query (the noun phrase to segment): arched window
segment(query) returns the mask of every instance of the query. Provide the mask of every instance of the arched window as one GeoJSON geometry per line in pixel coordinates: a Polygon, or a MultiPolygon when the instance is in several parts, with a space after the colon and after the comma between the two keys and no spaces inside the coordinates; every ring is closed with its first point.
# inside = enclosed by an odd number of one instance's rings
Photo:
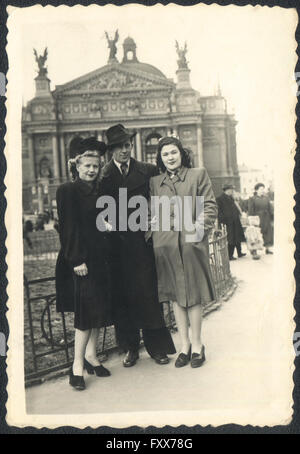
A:
{"type": "Polygon", "coordinates": [[[156,158],[158,146],[159,139],[161,138],[161,135],[157,133],[151,133],[146,139],[146,162],[156,164],[156,158]]]}

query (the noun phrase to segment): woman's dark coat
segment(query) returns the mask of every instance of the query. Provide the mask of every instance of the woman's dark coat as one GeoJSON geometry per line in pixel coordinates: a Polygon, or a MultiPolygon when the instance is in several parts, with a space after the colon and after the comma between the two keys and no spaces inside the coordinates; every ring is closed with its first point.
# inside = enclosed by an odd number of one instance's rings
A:
{"type": "Polygon", "coordinates": [[[272,224],[273,216],[273,208],[268,197],[266,196],[261,196],[255,195],[249,199],[248,206],[248,216],[259,216],[260,220],[260,228],[263,236],[264,242],[264,246],[269,246],[273,245],[273,228],[272,224]]]}
{"type": "MultiPolygon", "coordinates": [[[[158,300],[155,264],[152,247],[146,244],[143,231],[139,230],[135,232],[128,230],[123,232],[116,231],[109,234],[112,250],[113,286],[113,304],[115,316],[119,319],[130,319],[135,327],[146,329],[158,329],[165,326],[162,310],[158,300]]],[[[149,195],[149,178],[157,173],[156,167],[151,164],[139,162],[131,157],[128,175],[124,178],[112,159],[103,169],[100,185],[100,195],[111,195],[116,202],[117,214],[119,210],[119,188],[127,189],[127,199],[124,201],[125,205],[132,196],[142,196],[148,199],[149,195]]],[[[125,223],[134,209],[128,209],[128,214],[124,218],[125,223]]]]}
{"type": "Polygon", "coordinates": [[[244,234],[240,219],[240,212],[235,203],[234,199],[223,191],[222,195],[217,198],[218,210],[218,218],[219,224],[223,224],[226,225],[227,231],[227,240],[229,245],[236,245],[241,242],[245,241],[244,234]]]}
{"type": "Polygon", "coordinates": [[[78,179],[76,181],[63,184],[57,189],[57,209],[59,221],[59,233],[61,246],[56,265],[56,276],[57,310],[61,312],[75,312],[75,328],[84,329],[111,325],[111,300],[109,254],[109,245],[105,233],[100,232],[96,226],[96,208],[97,190],[92,188],[82,180],[78,179]],[[84,263],[88,266],[88,275],[84,277],[76,276],[72,268],[84,263]]]}
{"type": "MultiPolygon", "coordinates": [[[[181,199],[182,207],[182,220],[187,208],[184,203],[184,197],[189,196],[192,202],[191,209],[191,220],[195,226],[196,216],[196,196],[204,196],[204,238],[200,241],[196,238],[191,242],[191,231],[186,230],[186,224],[182,221],[182,229],[175,228],[175,204],[171,204],[170,213],[170,229],[162,229],[162,212],[154,215],[159,218],[158,225],[158,231],[151,231],[157,271],[159,297],[160,301],[172,300],[184,307],[188,307],[214,300],[215,296],[214,286],[209,263],[209,256],[208,233],[214,225],[217,214],[217,207],[210,180],[206,170],[197,168],[189,169],[182,167],[177,175],[171,179],[167,173],[151,178],[150,183],[150,192],[151,196],[172,198],[177,195],[177,200],[181,199]]],[[[150,237],[148,231],[146,238],[150,237]]]]}

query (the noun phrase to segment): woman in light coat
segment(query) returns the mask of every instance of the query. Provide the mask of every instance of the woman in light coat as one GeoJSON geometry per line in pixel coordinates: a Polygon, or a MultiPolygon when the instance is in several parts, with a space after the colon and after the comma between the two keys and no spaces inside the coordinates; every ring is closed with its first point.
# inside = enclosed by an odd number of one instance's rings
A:
{"type": "Polygon", "coordinates": [[[166,137],[161,139],[158,146],[157,164],[162,174],[150,178],[150,191],[152,207],[156,204],[154,196],[165,196],[171,203],[169,212],[160,205],[159,210],[151,209],[151,228],[146,235],[146,239],[152,236],[158,279],[158,289],[160,302],[169,300],[174,302],[173,306],[177,325],[181,341],[181,351],[175,362],[176,367],[186,366],[191,358],[191,367],[200,367],[205,359],[204,346],[201,341],[201,329],[203,309],[204,304],[215,299],[215,294],[209,262],[208,233],[213,226],[217,215],[217,206],[208,174],[204,168],[191,168],[189,153],[183,147],[180,141],[173,137],[166,137]],[[183,222],[179,225],[181,205],[181,220],[185,219],[185,214],[190,215],[194,230],[183,222]],[[163,226],[169,215],[170,221],[170,229],[163,226]],[[201,200],[196,196],[203,196],[205,202],[201,206],[201,200]],[[185,196],[190,196],[188,203],[184,201],[185,196]],[[191,341],[189,337],[189,323],[191,327],[191,341]]]}

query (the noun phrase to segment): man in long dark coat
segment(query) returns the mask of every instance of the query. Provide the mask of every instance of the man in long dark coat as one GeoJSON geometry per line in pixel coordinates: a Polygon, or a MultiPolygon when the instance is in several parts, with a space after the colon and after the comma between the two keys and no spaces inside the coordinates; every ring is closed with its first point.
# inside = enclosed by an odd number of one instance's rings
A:
{"type": "MultiPolygon", "coordinates": [[[[129,216],[135,210],[129,208],[123,219],[117,218],[116,231],[112,231],[110,235],[112,248],[113,290],[113,308],[117,342],[119,346],[126,354],[122,364],[126,367],[134,366],[138,358],[138,350],[140,342],[140,329],[142,329],[145,348],[153,359],[159,364],[166,364],[170,361],[167,355],[176,352],[170,333],[165,325],[162,307],[158,300],[157,281],[154,256],[152,247],[146,244],[143,230],[133,231],[120,228],[121,223],[127,223],[129,216]]],[[[149,197],[149,179],[158,173],[154,165],[137,161],[130,156],[133,145],[133,135],[123,125],[119,124],[110,128],[106,131],[107,145],[112,154],[112,160],[104,166],[100,186],[100,195],[107,195],[112,196],[116,203],[116,212],[119,213],[120,203],[123,210],[128,201],[133,196],[149,197]],[[119,201],[119,192],[122,188],[127,190],[126,200],[119,201]]]]}
{"type": "Polygon", "coordinates": [[[233,198],[233,194],[234,186],[226,183],[223,187],[223,194],[216,199],[218,206],[218,218],[219,224],[223,224],[227,227],[227,231],[228,251],[230,260],[235,260],[235,257],[233,257],[234,249],[237,248],[238,257],[242,257],[246,255],[241,250],[241,242],[245,240],[244,234],[240,219],[240,212],[233,198]]]}

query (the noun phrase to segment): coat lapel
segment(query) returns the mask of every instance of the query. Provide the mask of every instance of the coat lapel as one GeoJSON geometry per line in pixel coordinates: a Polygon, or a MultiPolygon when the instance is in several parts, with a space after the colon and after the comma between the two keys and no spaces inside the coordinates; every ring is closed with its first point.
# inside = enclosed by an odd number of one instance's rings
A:
{"type": "Polygon", "coordinates": [[[128,175],[124,178],[117,167],[114,163],[113,159],[107,164],[104,167],[102,171],[102,179],[107,181],[111,181],[115,185],[120,188],[127,188],[128,192],[131,192],[140,187],[146,184],[148,184],[149,176],[147,172],[147,168],[133,158],[131,158],[130,161],[129,171],[128,175]]]}
{"type": "Polygon", "coordinates": [[[146,172],[143,167],[139,165],[139,164],[135,159],[131,158],[129,172],[127,176],[124,180],[124,187],[128,188],[128,192],[129,192],[133,191],[139,187],[144,185],[144,184],[148,183],[148,177],[146,172]]]}

